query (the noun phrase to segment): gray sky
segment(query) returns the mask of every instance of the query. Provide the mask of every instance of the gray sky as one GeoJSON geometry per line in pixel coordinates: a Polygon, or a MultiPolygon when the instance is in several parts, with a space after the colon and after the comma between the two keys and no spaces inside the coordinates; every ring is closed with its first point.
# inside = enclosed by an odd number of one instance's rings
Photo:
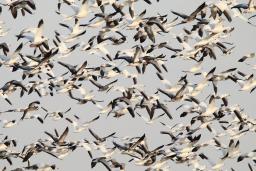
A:
{"type": "MultiPolygon", "coordinates": [[[[50,0],[38,1],[36,1],[37,9],[32,16],[28,14],[23,18],[19,12],[17,19],[13,19],[9,11],[5,6],[0,17],[5,23],[5,27],[10,29],[8,35],[0,38],[0,42],[7,42],[10,46],[11,51],[15,50],[21,41],[17,42],[15,35],[17,35],[24,28],[36,26],[41,18],[44,19],[44,35],[51,40],[54,35],[54,31],[57,30],[63,34],[68,34],[67,30],[59,25],[60,22],[65,22],[62,17],[56,14],[57,5],[57,1],[50,0]]],[[[128,114],[123,117],[117,119],[110,116],[101,115],[99,120],[90,125],[91,129],[103,136],[115,132],[118,137],[130,136],[131,137],[140,136],[146,134],[150,149],[153,149],[163,144],[169,144],[171,139],[168,136],[160,134],[160,131],[167,130],[158,122],[151,124],[146,124],[140,117],[132,118],[128,114]]],[[[235,62],[244,55],[255,51],[254,35],[256,35],[256,28],[235,17],[232,23],[226,23],[236,28],[225,41],[234,43],[235,47],[231,55],[224,56],[218,53],[216,62],[207,58],[204,62],[203,67],[203,71],[207,72],[216,65],[216,73],[220,72],[230,68],[237,67],[243,72],[248,73],[253,73],[255,72],[246,65],[235,62]]],[[[75,101],[70,99],[67,94],[55,94],[53,97],[47,96],[40,98],[34,93],[20,98],[18,93],[13,93],[10,98],[14,105],[10,106],[2,99],[0,99],[1,111],[3,111],[14,108],[22,108],[34,100],[40,100],[42,106],[46,108],[50,111],[65,110],[72,106],[71,112],[67,113],[67,117],[72,117],[73,114],[78,115],[82,121],[87,121],[97,116],[99,111],[93,104],[78,105],[75,101]]],[[[25,120],[13,128],[7,129],[0,127],[0,133],[16,139],[18,143],[17,149],[21,150],[25,144],[29,144],[38,140],[48,138],[44,131],[53,132],[55,127],[61,133],[69,123],[65,120],[53,121],[48,118],[43,125],[35,120],[25,120]]],[[[39,154],[31,158],[31,163],[56,163],[59,170],[64,171],[75,169],[76,171],[91,170],[90,164],[91,160],[85,150],[79,148],[66,157],[62,160],[58,160],[44,153],[39,154]]],[[[147,8],[147,16],[152,16],[158,13],[169,15],[169,20],[175,18],[171,12],[172,10],[189,14],[200,5],[204,1],[198,0],[189,1],[187,0],[162,0],[158,3],[152,0],[153,5],[148,5],[145,3],[139,3],[135,10],[142,11],[147,8]]],[[[229,102],[231,105],[237,104],[241,105],[246,113],[254,118],[255,105],[254,107],[255,92],[250,94],[249,92],[239,91],[240,87],[230,81],[224,81],[219,86],[219,93],[230,93],[229,102]]],[[[167,58],[168,73],[163,73],[163,76],[175,84],[184,73],[181,71],[189,70],[193,64],[191,61],[167,58]]],[[[89,67],[97,66],[104,61],[94,55],[89,55],[86,53],[76,50],[73,54],[66,58],[60,59],[64,62],[81,65],[87,59],[89,67]]],[[[139,82],[146,85],[145,90],[149,95],[155,93],[158,87],[163,87],[156,75],[156,70],[150,66],[147,70],[145,74],[139,77],[139,82]]],[[[178,123],[188,123],[190,118],[180,118],[179,115],[183,112],[174,109],[182,103],[169,103],[168,107],[173,115],[174,119],[170,120],[165,116],[159,120],[172,126],[178,123]]],[[[21,71],[13,73],[7,67],[0,67],[0,73],[1,79],[0,86],[13,79],[21,80],[21,71]]],[[[255,149],[255,135],[251,133],[244,136],[240,139],[240,143],[241,151],[248,152],[255,149]]],[[[98,93],[96,89],[87,81],[85,86],[94,90],[96,99],[105,100],[104,104],[120,94],[112,91],[109,93],[102,92],[98,93]]],[[[72,140],[87,139],[91,141],[94,140],[87,130],[80,133],[74,133],[70,124],[70,132],[66,140],[72,140]]],[[[129,157],[121,156],[119,153],[115,154],[117,160],[126,163],[126,170],[142,170],[146,168],[134,165],[134,162],[128,163],[129,157]]],[[[237,164],[235,159],[229,159],[224,166],[228,171],[232,167],[238,170],[247,169],[247,162],[237,164]]],[[[13,158],[13,166],[9,167],[6,161],[0,161],[0,169],[6,165],[10,169],[27,165],[13,158]]],[[[171,170],[191,170],[192,168],[182,164],[176,164],[173,162],[169,162],[171,170]]],[[[19,119],[22,115],[19,113],[5,113],[0,116],[0,120],[6,119],[9,120],[14,118],[19,119]]],[[[86,34],[78,40],[87,42],[89,38],[98,33],[98,29],[92,30],[88,29],[86,34]]],[[[159,39],[170,42],[173,47],[178,46],[177,41],[169,34],[159,38],[159,39]]],[[[215,162],[220,153],[211,149],[203,151],[215,162]]],[[[210,84],[202,93],[201,100],[205,98],[213,90],[210,84]]],[[[62,67],[55,63],[56,76],[67,71],[62,67]]],[[[120,78],[117,85],[123,85],[127,86],[132,85],[131,81],[120,78]]],[[[130,36],[127,44],[117,48],[129,48],[135,45],[130,36]]],[[[182,25],[170,31],[170,33],[179,34],[182,28],[189,26],[182,25]]],[[[92,170],[100,171],[105,169],[100,163],[92,170]]],[[[27,47],[21,51],[25,54],[31,54],[33,50],[28,50],[27,47]]],[[[112,45],[109,48],[114,55],[117,50],[112,45]]],[[[205,134],[205,140],[210,137],[204,129],[200,133],[205,134]]],[[[168,57],[174,53],[164,50],[163,51],[168,57]]],[[[93,152],[93,157],[99,157],[101,154],[97,152],[93,152]]],[[[196,77],[189,76],[189,80],[198,81],[196,77]]],[[[44,110],[39,110],[37,114],[45,115],[44,110]]],[[[86,23],[88,18],[81,20],[80,23],[86,23]]],[[[147,40],[144,45],[152,43],[147,40]]],[[[67,6],[61,10],[66,12],[67,6]]],[[[111,140],[107,144],[112,147],[111,140]]],[[[144,116],[148,117],[144,111],[144,116]]],[[[73,25],[72,21],[68,24],[73,25]]]]}

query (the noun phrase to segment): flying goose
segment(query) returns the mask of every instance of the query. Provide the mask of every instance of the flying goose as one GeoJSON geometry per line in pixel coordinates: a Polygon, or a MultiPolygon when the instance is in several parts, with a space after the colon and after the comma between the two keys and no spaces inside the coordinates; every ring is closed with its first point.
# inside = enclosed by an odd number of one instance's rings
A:
{"type": "Polygon", "coordinates": [[[67,126],[66,128],[63,132],[59,137],[56,137],[50,133],[49,134],[46,130],[45,133],[46,134],[50,137],[52,137],[50,138],[54,141],[53,144],[59,145],[64,145],[68,143],[65,141],[65,140],[68,134],[69,130],[69,129],[67,126]]]}
{"type": "Polygon", "coordinates": [[[36,6],[33,0],[16,0],[14,1],[10,0],[6,0],[7,3],[1,3],[1,5],[8,6],[9,6],[9,10],[10,10],[13,17],[14,18],[16,19],[17,18],[18,10],[20,9],[23,16],[25,15],[25,12],[32,14],[31,8],[32,10],[36,10],[36,6]]]}
{"type": "Polygon", "coordinates": [[[22,38],[24,38],[28,40],[31,44],[30,43],[30,47],[34,47],[37,48],[41,46],[42,45],[47,49],[49,49],[48,42],[48,38],[43,36],[43,30],[44,20],[42,19],[38,22],[38,26],[35,28],[27,28],[22,30],[17,36],[18,40],[22,38]],[[30,33],[34,34],[33,36],[27,35],[26,34],[26,33],[30,33]]]}

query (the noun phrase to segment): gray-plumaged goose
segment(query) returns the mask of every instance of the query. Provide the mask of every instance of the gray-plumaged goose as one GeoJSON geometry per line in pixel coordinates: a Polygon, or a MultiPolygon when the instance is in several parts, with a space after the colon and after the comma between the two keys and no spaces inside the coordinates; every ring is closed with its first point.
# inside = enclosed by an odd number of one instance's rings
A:
{"type": "Polygon", "coordinates": [[[96,140],[96,142],[102,143],[106,141],[108,138],[113,137],[116,133],[117,132],[111,133],[111,134],[104,137],[100,137],[93,131],[91,130],[93,129],[88,129],[90,133],[96,140]]]}
{"type": "Polygon", "coordinates": [[[97,82],[93,79],[88,80],[94,85],[97,87],[98,87],[99,91],[108,91],[114,86],[110,86],[113,84],[117,82],[119,80],[117,79],[115,80],[110,82],[110,83],[105,84],[107,85],[102,85],[97,82]]]}
{"type": "Polygon", "coordinates": [[[91,164],[91,168],[93,168],[99,163],[103,164],[108,171],[112,171],[112,170],[109,163],[108,163],[106,158],[104,157],[98,157],[100,158],[96,158],[92,159],[91,164]]]}
{"type": "Polygon", "coordinates": [[[195,19],[200,21],[201,19],[196,18],[198,13],[200,13],[206,6],[207,8],[207,4],[205,2],[203,3],[193,12],[189,15],[183,14],[173,11],[171,12],[174,14],[184,19],[183,20],[181,23],[178,24],[182,24],[190,22],[194,20],[195,20],[195,19]]]}
{"type": "Polygon", "coordinates": [[[32,156],[37,154],[41,152],[45,152],[45,153],[49,154],[54,157],[57,158],[57,156],[52,153],[44,148],[45,147],[38,143],[35,143],[25,146],[24,147],[21,154],[20,153],[22,160],[22,162],[26,162],[29,161],[29,160],[32,156]]]}
{"type": "Polygon", "coordinates": [[[51,138],[54,142],[54,144],[61,145],[66,145],[67,143],[65,140],[68,134],[69,130],[69,129],[67,126],[66,128],[62,134],[58,137],[57,137],[46,131],[45,130],[45,134],[47,134],[50,138],[51,136],[51,138]]]}

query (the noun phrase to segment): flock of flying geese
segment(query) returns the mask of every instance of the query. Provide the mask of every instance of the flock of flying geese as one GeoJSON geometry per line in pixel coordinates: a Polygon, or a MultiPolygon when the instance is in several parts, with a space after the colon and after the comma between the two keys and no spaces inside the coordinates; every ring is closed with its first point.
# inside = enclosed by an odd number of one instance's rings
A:
{"type": "MultiPolygon", "coordinates": [[[[230,93],[221,93],[221,88],[217,85],[228,82],[246,92],[253,93],[256,87],[256,80],[253,73],[248,74],[235,67],[220,71],[217,66],[206,71],[202,68],[206,60],[215,60],[224,56],[231,55],[236,46],[227,40],[232,34],[235,28],[231,26],[232,21],[239,18],[251,27],[255,27],[253,20],[256,10],[256,2],[249,0],[242,2],[235,0],[217,0],[213,2],[207,1],[201,4],[190,13],[172,10],[167,14],[152,15],[147,6],[156,4],[160,0],[58,0],[55,13],[60,19],[57,23],[60,30],[52,30],[54,37],[47,37],[44,28],[46,18],[38,19],[37,24],[23,29],[15,35],[18,43],[10,45],[6,42],[0,42],[0,67],[8,69],[21,77],[2,84],[0,91],[0,103],[5,103],[11,108],[0,112],[0,117],[2,130],[9,129],[29,119],[35,119],[44,125],[48,118],[55,121],[64,120],[67,124],[65,130],[60,132],[56,128],[51,132],[45,131],[40,139],[30,144],[23,145],[23,149],[16,148],[19,141],[1,132],[0,151],[0,158],[5,165],[0,168],[4,171],[13,166],[13,160],[20,160],[23,165],[11,170],[16,171],[32,170],[45,171],[55,170],[59,167],[53,163],[44,164],[31,162],[31,158],[37,158],[38,153],[45,153],[49,158],[63,159],[75,150],[85,149],[91,159],[91,168],[97,167],[102,164],[106,170],[126,170],[127,163],[145,167],[145,171],[157,171],[172,170],[172,163],[182,164],[196,171],[228,169],[234,171],[235,167],[226,165],[226,160],[231,160],[248,165],[248,170],[253,171],[256,164],[256,149],[245,153],[240,150],[240,137],[256,131],[256,120],[247,114],[239,104],[229,104],[230,93]],[[108,135],[104,135],[90,128],[90,126],[106,116],[115,118],[128,117],[135,119],[140,118],[148,124],[162,126],[161,136],[170,136],[169,144],[161,144],[155,148],[151,148],[148,141],[149,134],[138,135],[133,137],[119,135],[118,130],[108,135]],[[79,114],[71,115],[72,108],[51,111],[41,103],[40,99],[46,96],[53,96],[57,94],[63,94],[80,105],[92,104],[99,112],[91,120],[83,122],[79,114]],[[188,70],[181,71],[182,76],[176,81],[170,80],[164,75],[170,70],[169,63],[175,60],[183,61],[188,60],[195,64],[188,70]],[[14,108],[13,99],[18,92],[18,100],[34,93],[38,100],[32,102],[21,108],[14,108]],[[148,85],[144,85],[141,79],[147,73],[151,73],[151,77],[158,79],[152,94],[147,89],[148,85]],[[70,139],[71,129],[76,133],[88,132],[94,140],[74,140],[70,139]],[[82,55],[83,62],[74,64],[63,61],[67,58],[73,58],[78,50],[82,55]],[[205,152],[207,148],[218,152],[219,158],[214,161],[205,152]],[[92,66],[87,58],[94,58],[102,62],[97,66],[92,66]],[[19,119],[5,120],[10,113],[18,113],[19,119]],[[118,154],[128,157],[128,161],[124,161],[114,156],[118,154]],[[54,68],[60,67],[63,73],[58,74],[54,68]],[[180,33],[174,33],[172,29],[180,27],[180,33]],[[100,98],[107,95],[111,96],[105,101],[100,98]],[[171,109],[174,103],[179,105],[175,110],[171,109]],[[146,10],[138,10],[138,4],[146,10]],[[202,93],[208,89],[206,98],[202,93]],[[203,130],[209,135],[205,139],[203,130]],[[176,119],[181,119],[180,123],[176,123],[176,119]],[[24,50],[31,50],[30,55],[24,50]],[[90,36],[86,40],[83,36],[90,36]],[[72,10],[70,15],[67,9],[72,10]]],[[[1,12],[10,13],[15,20],[33,15],[38,7],[35,0],[6,0],[6,3],[1,3],[1,12]]],[[[249,65],[252,69],[256,68],[253,64],[249,63],[256,57],[255,53],[250,53],[238,59],[238,63],[249,65]]],[[[0,37],[14,36],[7,33],[12,29],[5,27],[5,21],[1,21],[0,32],[0,37]]]]}

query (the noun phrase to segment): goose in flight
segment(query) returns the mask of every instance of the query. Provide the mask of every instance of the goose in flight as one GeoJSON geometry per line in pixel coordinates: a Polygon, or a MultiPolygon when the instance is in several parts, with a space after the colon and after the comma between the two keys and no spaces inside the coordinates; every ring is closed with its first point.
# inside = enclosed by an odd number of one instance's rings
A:
{"type": "MultiPolygon", "coordinates": [[[[66,118],[67,121],[71,123],[74,129],[74,132],[77,133],[81,132],[88,128],[90,124],[94,122],[100,118],[100,116],[98,116],[89,121],[84,122],[80,124],[76,121],[69,118],[66,118]]],[[[80,118],[76,116],[75,115],[76,120],[80,120],[80,118]]]]}
{"type": "Polygon", "coordinates": [[[79,92],[81,93],[82,97],[82,98],[75,97],[72,92],[73,91],[69,91],[69,96],[70,98],[78,101],[80,105],[81,104],[84,104],[88,102],[93,102],[91,103],[96,104],[96,102],[103,102],[101,101],[100,101],[93,99],[94,97],[95,96],[90,93],[93,91],[91,91],[87,93],[86,91],[87,90],[81,87],[79,87],[79,92]]]}
{"type": "Polygon", "coordinates": [[[67,142],[65,140],[69,132],[69,128],[67,127],[66,127],[62,134],[58,137],[57,137],[46,131],[45,132],[46,136],[47,135],[54,141],[53,144],[60,145],[60,146],[63,145],[67,144],[67,142]]]}
{"type": "MultiPolygon", "coordinates": [[[[30,103],[29,103],[28,107],[19,109],[20,108],[16,109],[10,109],[6,111],[0,113],[13,112],[21,112],[23,113],[21,119],[22,120],[26,118],[30,118],[29,115],[30,113],[35,111],[39,110],[40,101],[34,101],[30,103]]],[[[40,119],[39,117],[41,123],[42,120],[41,117],[40,119]]]]}
{"type": "Polygon", "coordinates": [[[255,0],[249,0],[248,3],[240,3],[231,7],[231,9],[238,9],[240,13],[241,12],[242,13],[243,11],[241,10],[244,10],[244,13],[252,13],[256,11],[256,9],[255,0]]]}
{"type": "Polygon", "coordinates": [[[200,21],[201,19],[196,18],[199,12],[200,13],[205,7],[206,9],[207,5],[205,2],[203,3],[199,6],[198,7],[198,8],[189,15],[184,14],[173,11],[171,12],[174,14],[182,18],[183,18],[182,22],[177,25],[187,23],[192,21],[195,20],[195,19],[200,21]]]}
{"type": "MultiPolygon", "coordinates": [[[[74,26],[70,26],[64,23],[60,23],[59,22],[60,26],[67,28],[70,32],[65,38],[64,36],[64,41],[62,42],[67,43],[69,43],[74,41],[78,39],[78,38],[86,33],[86,30],[82,27],[81,27],[78,19],[75,19],[75,24],[74,26]]],[[[59,37],[57,33],[56,39],[57,38],[59,37]]]]}
{"type": "MultiPolygon", "coordinates": [[[[57,34],[56,37],[55,35],[57,41],[53,40],[53,42],[58,50],[58,54],[59,54],[61,55],[57,58],[63,58],[69,56],[78,46],[79,48],[79,43],[77,43],[69,47],[67,47],[67,44],[63,41],[60,40],[57,34]]],[[[55,33],[58,34],[60,33],[55,33]]]]}
{"type": "Polygon", "coordinates": [[[99,137],[93,130],[89,128],[90,129],[88,129],[90,134],[95,138],[97,142],[101,143],[105,142],[108,138],[113,137],[115,137],[113,136],[117,133],[116,132],[112,133],[111,134],[104,137],[99,137]]]}
{"type": "Polygon", "coordinates": [[[83,0],[81,4],[81,6],[79,6],[74,3],[72,3],[68,4],[69,8],[70,6],[74,12],[74,14],[72,15],[67,15],[62,13],[58,11],[56,11],[56,13],[62,16],[63,18],[64,16],[64,20],[78,19],[82,19],[88,16],[90,9],[90,8],[94,8],[93,7],[89,5],[89,0],[83,0]]]}
{"type": "Polygon", "coordinates": [[[30,46],[30,47],[34,47],[37,48],[41,46],[42,45],[47,49],[49,49],[48,42],[48,38],[43,36],[43,31],[44,21],[42,18],[38,23],[37,27],[35,28],[27,28],[22,30],[19,34],[20,35],[17,35],[18,40],[22,38],[26,39],[31,43],[30,46]],[[31,33],[34,35],[32,36],[30,35],[26,35],[26,33],[31,33]]]}
{"type": "Polygon", "coordinates": [[[91,168],[93,168],[99,163],[103,164],[104,167],[105,165],[105,167],[108,171],[112,171],[110,164],[107,162],[106,157],[98,157],[100,158],[96,158],[92,159],[91,164],[91,168]]]}
{"type": "Polygon", "coordinates": [[[16,19],[17,18],[18,10],[20,9],[23,16],[25,16],[26,12],[30,14],[32,14],[32,11],[30,10],[36,10],[36,6],[33,0],[6,0],[6,3],[0,3],[0,4],[5,6],[9,6],[9,10],[10,10],[13,17],[14,18],[16,19]]]}
{"type": "Polygon", "coordinates": [[[98,87],[98,91],[107,91],[107,92],[113,87],[115,86],[110,86],[113,84],[117,82],[119,80],[117,79],[115,80],[110,82],[110,83],[105,84],[107,85],[102,85],[98,83],[98,82],[93,79],[88,80],[94,85],[97,87],[98,87]]]}
{"type": "Polygon", "coordinates": [[[23,43],[19,44],[19,45],[15,50],[14,52],[10,52],[9,48],[8,48],[7,44],[3,44],[2,42],[1,46],[1,50],[2,49],[4,54],[2,55],[0,55],[1,64],[8,66],[13,66],[18,63],[18,62],[20,55],[20,51],[21,51],[23,47],[23,43]]]}

